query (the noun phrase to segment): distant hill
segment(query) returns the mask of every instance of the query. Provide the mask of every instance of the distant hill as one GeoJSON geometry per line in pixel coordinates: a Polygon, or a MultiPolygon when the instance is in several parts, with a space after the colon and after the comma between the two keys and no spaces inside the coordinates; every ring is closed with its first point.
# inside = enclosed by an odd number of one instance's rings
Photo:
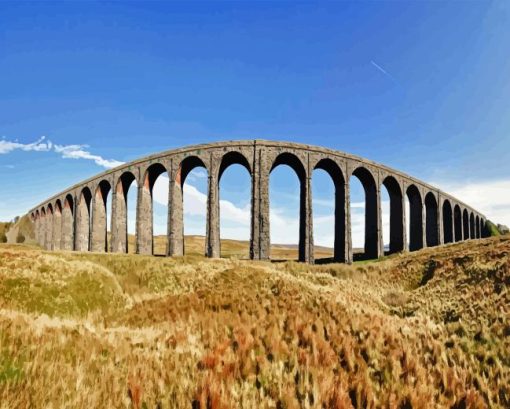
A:
{"type": "MultiPolygon", "coordinates": [[[[0,222],[0,226],[4,225],[5,232],[7,239],[7,243],[16,243],[19,235],[21,234],[23,237],[23,242],[31,244],[35,243],[35,234],[33,224],[30,220],[28,215],[24,215],[16,220],[15,222],[1,223],[0,222]]],[[[0,228],[0,235],[1,233],[1,226],[0,228]]]]}

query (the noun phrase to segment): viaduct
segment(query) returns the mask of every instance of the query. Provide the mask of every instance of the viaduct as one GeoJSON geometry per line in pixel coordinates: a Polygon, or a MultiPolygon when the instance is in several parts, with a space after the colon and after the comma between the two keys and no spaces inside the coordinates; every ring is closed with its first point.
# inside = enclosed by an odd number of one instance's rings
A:
{"type": "Polygon", "coordinates": [[[28,212],[35,226],[36,240],[48,250],[67,250],[126,253],[128,249],[127,218],[127,194],[133,181],[137,181],[136,242],[136,254],[153,254],[152,190],[158,176],[165,173],[169,176],[167,256],[179,256],[184,254],[183,212],[183,186],[187,176],[195,167],[206,168],[208,179],[205,256],[220,257],[219,183],[224,171],[232,164],[239,164],[245,167],[251,176],[251,212],[250,257],[257,260],[270,259],[269,176],[272,170],[279,165],[288,165],[297,173],[300,185],[299,261],[314,263],[311,176],[314,169],[322,169],[330,175],[335,187],[334,261],[352,263],[353,257],[350,222],[350,180],[353,175],[360,180],[365,192],[365,237],[364,254],[366,258],[377,258],[384,254],[382,235],[381,190],[384,185],[390,197],[390,234],[389,253],[419,250],[417,249],[486,236],[486,218],[479,212],[446,193],[434,187],[405,174],[369,160],[339,151],[296,143],[251,140],[223,142],[185,147],[156,154],[117,167],[77,184],[45,201],[28,212]],[[112,194],[110,241],[107,234],[106,204],[110,190],[112,194]],[[410,205],[409,216],[405,211],[406,196],[410,205]],[[405,228],[408,215],[410,228],[405,228]]]}

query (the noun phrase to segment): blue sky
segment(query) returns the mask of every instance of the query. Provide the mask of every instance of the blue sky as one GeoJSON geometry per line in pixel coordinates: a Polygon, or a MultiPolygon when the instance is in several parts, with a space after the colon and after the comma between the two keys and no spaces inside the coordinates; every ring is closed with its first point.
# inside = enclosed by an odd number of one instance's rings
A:
{"type": "MultiPolygon", "coordinates": [[[[494,220],[510,224],[510,8],[507,2],[398,2],[314,3],[278,2],[98,3],[0,2],[0,219],[5,220],[24,212],[43,199],[119,161],[123,162],[162,150],[208,141],[261,138],[317,144],[363,156],[403,171],[443,188],[481,210],[494,220]]],[[[230,169],[222,182],[222,237],[248,238],[249,225],[241,219],[249,208],[249,175],[230,169]]],[[[297,180],[289,169],[279,168],[271,178],[271,200],[274,225],[287,227],[272,241],[295,242],[297,237],[297,180]]],[[[330,244],[332,183],[318,171],[313,180],[318,244],[330,244]]],[[[199,233],[204,229],[202,204],[205,180],[199,173],[188,181],[186,232],[199,233]]],[[[353,192],[355,230],[361,232],[362,192],[354,183],[353,192]]],[[[155,224],[164,226],[164,208],[156,208],[155,224]]]]}

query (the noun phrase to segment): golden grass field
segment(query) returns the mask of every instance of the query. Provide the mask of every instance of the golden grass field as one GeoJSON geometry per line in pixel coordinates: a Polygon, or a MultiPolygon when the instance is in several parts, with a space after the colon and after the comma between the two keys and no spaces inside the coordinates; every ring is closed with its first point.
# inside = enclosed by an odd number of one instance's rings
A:
{"type": "Polygon", "coordinates": [[[241,260],[247,253],[246,243],[224,243],[223,248],[231,257],[212,260],[203,258],[200,238],[188,238],[188,255],[181,258],[43,251],[36,246],[0,244],[0,408],[246,408],[510,408],[510,237],[504,236],[389,257],[377,262],[309,266],[293,262],[272,263],[241,260]]]}

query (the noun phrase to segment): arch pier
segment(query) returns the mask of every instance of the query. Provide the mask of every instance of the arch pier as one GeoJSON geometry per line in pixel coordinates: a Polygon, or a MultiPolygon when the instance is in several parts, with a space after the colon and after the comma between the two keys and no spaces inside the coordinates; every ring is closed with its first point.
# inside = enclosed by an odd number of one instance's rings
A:
{"type": "Polygon", "coordinates": [[[221,253],[220,240],[219,183],[223,173],[230,165],[239,164],[246,168],[251,178],[250,259],[267,260],[271,257],[269,181],[270,174],[278,165],[288,165],[297,174],[300,189],[298,261],[314,263],[313,219],[311,177],[314,169],[323,169],[331,178],[335,189],[334,210],[334,238],[333,261],[351,263],[353,259],[350,206],[350,179],[356,177],[361,183],[365,193],[365,234],[364,257],[373,259],[389,253],[418,249],[488,236],[484,215],[445,192],[403,173],[366,159],[342,152],[319,147],[294,143],[254,140],[225,142],[192,146],[160,153],[111,169],[78,184],[50,198],[29,211],[38,243],[48,250],[67,250],[126,253],[128,249],[128,226],[127,194],[133,184],[137,186],[135,249],[137,254],[153,254],[153,190],[156,179],[161,175],[169,179],[167,240],[166,255],[171,256],[184,256],[183,200],[186,178],[193,169],[200,167],[206,170],[208,191],[203,200],[207,202],[206,231],[204,254],[209,257],[219,257],[221,253]],[[389,247],[385,250],[382,237],[381,188],[387,189],[390,203],[389,247]],[[111,194],[111,220],[107,220],[107,196],[111,194]],[[406,212],[406,200],[410,210],[406,212]]]}

